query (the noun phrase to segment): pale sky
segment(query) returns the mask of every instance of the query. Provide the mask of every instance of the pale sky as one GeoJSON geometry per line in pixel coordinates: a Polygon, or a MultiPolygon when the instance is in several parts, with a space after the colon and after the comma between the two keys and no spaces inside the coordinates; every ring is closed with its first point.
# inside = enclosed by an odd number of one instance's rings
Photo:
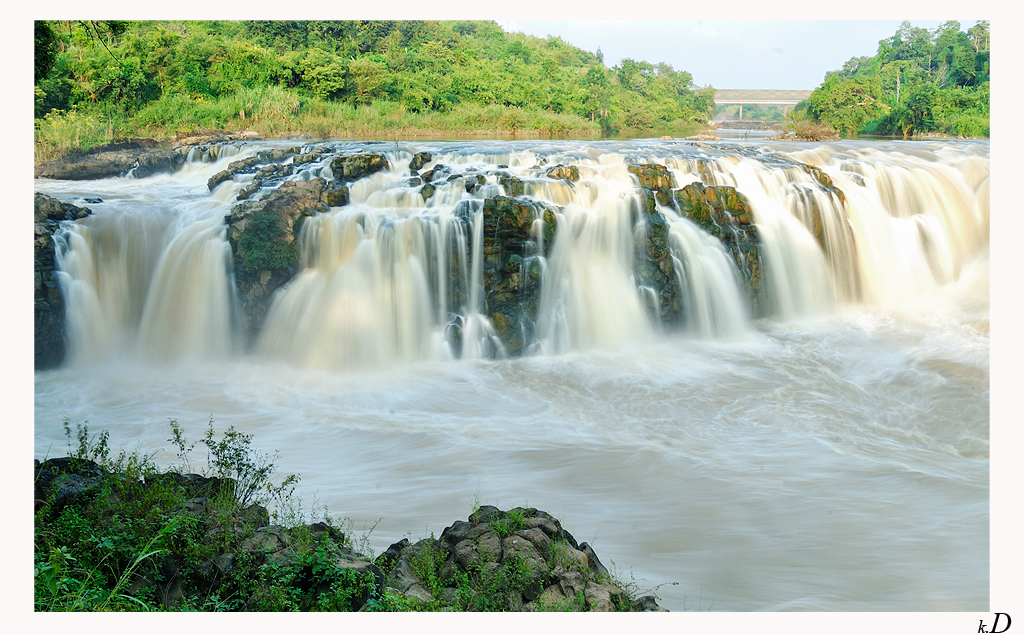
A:
{"type": "MultiPolygon", "coordinates": [[[[603,21],[572,20],[552,21],[520,20],[497,20],[505,32],[517,31],[541,37],[559,36],[568,43],[591,52],[601,49],[607,67],[611,67],[626,58],[653,63],[666,62],[678,70],[688,71],[698,86],[711,85],[718,88],[780,89],[813,89],[820,85],[827,71],[839,69],[850,57],[871,56],[877,52],[878,41],[894,34],[903,20],[847,21],[723,21],[719,20],[603,21]]],[[[911,20],[914,26],[932,30],[947,20],[911,20]]],[[[955,18],[961,23],[961,30],[966,32],[977,20],[955,18]]]]}

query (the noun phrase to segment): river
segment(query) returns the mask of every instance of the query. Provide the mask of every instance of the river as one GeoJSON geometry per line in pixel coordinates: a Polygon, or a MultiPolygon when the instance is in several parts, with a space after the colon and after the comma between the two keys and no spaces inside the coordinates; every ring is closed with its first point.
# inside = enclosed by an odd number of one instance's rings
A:
{"type": "MultiPolygon", "coordinates": [[[[468,515],[475,504],[535,506],[556,516],[578,541],[589,541],[608,567],[656,592],[669,610],[986,611],[989,597],[989,143],[847,141],[813,144],[731,140],[700,145],[677,141],[594,141],[332,142],[341,151],[387,151],[392,168],[351,185],[352,204],[309,219],[300,237],[304,272],[279,291],[259,337],[249,349],[239,334],[224,219],[246,177],[207,190],[207,179],[236,158],[285,142],[253,142],[204,161],[198,155],[175,174],[78,182],[36,179],[35,190],[93,209],[94,215],[65,228],[62,258],[68,302],[69,360],[62,368],[35,373],[35,457],[64,454],[63,419],[108,431],[113,445],[152,452],[163,465],[174,460],[167,421],[175,418],[193,440],[200,438],[209,420],[252,433],[259,448],[279,452],[282,473],[300,473],[303,503],[351,520],[378,553],[402,537],[423,538],[468,515]],[[443,232],[459,205],[503,192],[493,176],[473,194],[460,181],[443,186],[428,202],[407,185],[409,158],[418,151],[432,152],[433,162],[485,174],[502,164],[526,182],[526,196],[559,206],[561,231],[545,264],[536,340],[524,355],[504,357],[489,342],[478,298],[469,300],[461,359],[453,355],[444,334],[449,307],[435,282],[431,237],[443,232]],[[690,317],[676,330],[651,321],[633,279],[629,201],[637,187],[625,165],[657,162],[670,168],[676,187],[710,177],[747,195],[762,238],[766,301],[757,313],[745,301],[735,265],[715,239],[665,207],[690,317]],[[759,159],[767,153],[819,167],[846,196],[842,205],[809,186],[810,177],[759,159]],[[581,180],[571,185],[537,177],[537,163],[578,165],[581,180]],[[827,251],[816,240],[805,219],[809,204],[820,209],[827,251]]],[[[322,167],[293,176],[311,179],[322,167]]]]}

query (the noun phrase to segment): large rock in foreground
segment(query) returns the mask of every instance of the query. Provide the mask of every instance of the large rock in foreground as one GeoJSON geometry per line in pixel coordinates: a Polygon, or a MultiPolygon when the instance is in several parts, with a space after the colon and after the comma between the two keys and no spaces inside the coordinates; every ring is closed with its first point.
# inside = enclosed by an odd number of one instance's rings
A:
{"type": "Polygon", "coordinates": [[[387,574],[388,585],[400,592],[413,604],[425,608],[472,611],[661,611],[652,595],[634,599],[614,581],[589,545],[577,543],[556,518],[535,508],[515,508],[506,512],[492,506],[483,506],[470,515],[467,521],[457,521],[443,531],[438,539],[431,537],[412,544],[406,539],[392,545],[376,561],[387,574]]]}
{"type": "Polygon", "coordinates": [[[36,371],[57,366],[63,362],[66,353],[65,336],[65,308],[57,277],[54,235],[61,222],[78,220],[92,214],[91,210],[63,202],[41,193],[36,193],[34,204],[34,276],[35,280],[34,303],[34,355],[36,371]]]}

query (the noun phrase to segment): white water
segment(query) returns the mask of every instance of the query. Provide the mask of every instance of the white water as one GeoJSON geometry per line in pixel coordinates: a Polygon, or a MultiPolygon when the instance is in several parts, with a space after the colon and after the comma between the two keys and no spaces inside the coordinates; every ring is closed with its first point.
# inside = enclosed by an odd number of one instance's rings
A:
{"type": "MultiPolygon", "coordinates": [[[[845,143],[775,148],[784,155],[821,167],[847,196],[845,207],[819,197],[828,255],[807,230],[797,188],[815,195],[809,175],[682,144],[638,141],[581,144],[487,142],[415,144],[458,173],[502,163],[526,181],[528,194],[562,206],[557,237],[545,269],[535,354],[495,360],[491,326],[480,310],[479,253],[467,253],[468,238],[454,218],[457,201],[470,198],[459,179],[427,201],[402,184],[405,154],[392,153],[394,169],[353,186],[353,204],[307,220],[301,240],[305,270],[278,296],[254,352],[245,354],[236,340],[229,253],[220,223],[241,183],[227,182],[210,195],[205,180],[239,155],[188,165],[176,175],[83,182],[37,181],[37,189],[67,201],[99,196],[94,216],[69,229],[63,263],[68,279],[70,365],[36,375],[36,455],[63,453],[62,418],[109,430],[113,441],[127,447],[168,448],[166,420],[174,418],[196,439],[209,419],[254,433],[260,447],[280,450],[282,470],[301,473],[304,492],[361,527],[382,519],[370,539],[378,551],[407,534],[425,536],[468,514],[474,498],[505,508],[526,503],[554,513],[579,540],[590,540],[603,560],[653,585],[672,610],[988,610],[988,144],[845,143]],[[762,236],[771,317],[754,321],[742,301],[731,257],[695,225],[664,208],[687,302],[685,330],[669,333],[649,320],[642,291],[632,281],[634,230],[629,220],[634,190],[625,163],[656,161],[670,166],[679,186],[696,179],[694,151],[713,161],[715,179],[748,195],[762,236]],[[549,164],[579,164],[581,181],[572,186],[545,180],[532,167],[545,155],[549,164]],[[470,282],[464,307],[446,307],[443,287],[452,261],[470,282]],[[462,359],[453,359],[444,336],[449,311],[465,315],[462,359]]],[[[479,214],[472,211],[469,230],[479,232],[479,214]]]]}

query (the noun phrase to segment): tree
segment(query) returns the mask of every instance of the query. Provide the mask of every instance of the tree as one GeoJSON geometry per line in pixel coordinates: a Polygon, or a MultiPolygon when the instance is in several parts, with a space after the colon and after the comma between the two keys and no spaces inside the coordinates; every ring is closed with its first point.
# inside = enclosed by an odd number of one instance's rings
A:
{"type": "Polygon", "coordinates": [[[814,90],[809,98],[809,109],[816,120],[828,124],[840,132],[856,132],[869,122],[884,114],[887,108],[882,99],[881,80],[877,77],[857,77],[843,80],[833,75],[827,79],[820,88],[814,90]]]}
{"type": "Polygon", "coordinates": [[[985,51],[989,51],[990,39],[990,26],[987,20],[979,21],[968,30],[968,35],[974,45],[976,54],[985,51]]]}

